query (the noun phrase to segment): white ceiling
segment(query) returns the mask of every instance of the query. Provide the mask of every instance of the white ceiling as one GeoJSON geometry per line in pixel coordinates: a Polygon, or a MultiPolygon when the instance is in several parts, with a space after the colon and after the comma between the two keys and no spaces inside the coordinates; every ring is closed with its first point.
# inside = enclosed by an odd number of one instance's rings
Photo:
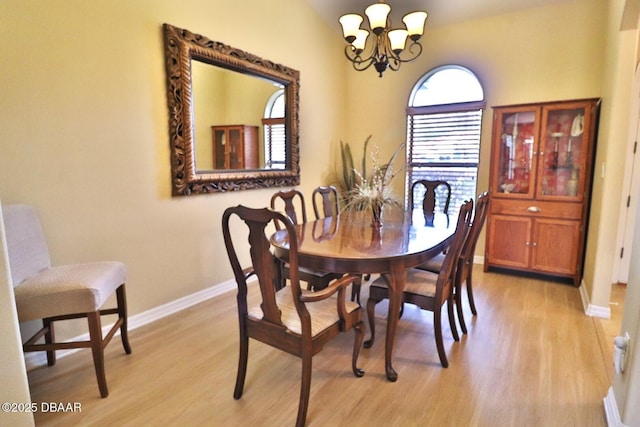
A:
{"type": "MultiPolygon", "coordinates": [[[[398,27],[402,25],[401,17],[410,11],[423,10],[428,11],[427,27],[435,27],[473,19],[486,17],[524,9],[565,2],[574,0],[387,0],[386,3],[392,7],[391,17],[393,26],[398,27]]],[[[364,16],[364,10],[367,6],[376,2],[378,0],[305,0],[333,27],[338,31],[341,29],[337,19],[342,15],[348,13],[357,13],[364,16]]]]}

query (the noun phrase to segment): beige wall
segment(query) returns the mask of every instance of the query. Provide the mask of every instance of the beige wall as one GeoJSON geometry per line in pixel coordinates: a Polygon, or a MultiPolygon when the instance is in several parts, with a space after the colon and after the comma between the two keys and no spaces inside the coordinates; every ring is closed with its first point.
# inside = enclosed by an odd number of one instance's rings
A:
{"type": "Polygon", "coordinates": [[[627,195],[622,193],[625,163],[629,146],[629,118],[631,103],[631,93],[634,71],[634,37],[632,31],[620,31],[623,1],[610,1],[607,18],[605,55],[602,62],[605,66],[603,80],[601,116],[594,178],[593,197],[585,270],[585,282],[589,289],[591,302],[596,306],[608,307],[610,292],[610,285],[614,280],[613,266],[621,248],[616,247],[618,226],[617,220],[622,201],[627,195]]]}
{"type": "MultiPolygon", "coordinates": [[[[631,261],[620,335],[628,334],[631,339],[628,346],[626,368],[624,374],[615,376],[612,383],[612,391],[621,421],[625,425],[631,426],[640,425],[640,408],[637,403],[640,399],[640,347],[638,343],[640,339],[640,282],[640,263],[631,261]]],[[[616,7],[612,7],[616,15],[620,15],[624,9],[623,20],[623,31],[618,34],[620,56],[625,58],[623,66],[616,68],[620,74],[624,68],[630,72],[636,69],[640,60],[640,0],[623,0],[611,3],[616,7]]],[[[636,211],[636,217],[631,219],[635,224],[635,229],[630,259],[637,260],[640,246],[640,211],[636,211]]],[[[629,87],[627,94],[637,94],[639,89],[636,85],[621,77],[623,89],[629,87]]],[[[628,140],[635,136],[635,124],[639,117],[629,117],[628,140]]],[[[636,104],[632,110],[636,113],[639,100],[630,99],[629,104],[636,104]]],[[[638,197],[638,194],[631,194],[632,197],[638,197]]],[[[620,94],[620,98],[624,98],[624,94],[620,94]]],[[[626,149],[622,155],[630,151],[626,149]]],[[[609,32],[614,33],[615,27],[609,32]]],[[[627,95],[628,99],[634,95],[627,95]]],[[[599,244],[598,250],[602,249],[599,244]]]]}
{"type": "MultiPolygon", "coordinates": [[[[350,69],[347,75],[349,91],[348,104],[349,138],[360,143],[368,133],[390,153],[390,147],[404,141],[406,122],[404,112],[412,87],[429,70],[442,64],[459,64],[467,67],[476,73],[484,87],[488,107],[484,115],[481,142],[481,162],[478,183],[478,193],[488,188],[492,116],[491,106],[579,98],[603,97],[601,128],[597,164],[604,162],[607,155],[614,157],[607,177],[609,186],[621,186],[623,168],[619,167],[616,145],[624,143],[626,135],[616,132],[627,128],[616,123],[611,132],[606,120],[611,118],[612,94],[603,92],[605,76],[605,52],[611,48],[616,56],[605,77],[614,79],[611,85],[617,84],[617,37],[607,44],[608,4],[600,0],[577,0],[440,28],[427,29],[424,40],[425,51],[417,61],[403,65],[400,72],[387,71],[381,80],[373,70],[358,73],[350,69]]],[[[604,204],[599,200],[595,200],[588,244],[591,258],[587,260],[585,281],[592,304],[607,307],[611,281],[613,257],[617,224],[607,221],[601,224],[599,211],[604,204]],[[605,234],[599,243],[607,245],[607,251],[599,259],[604,265],[594,290],[596,239],[591,237],[605,234]]],[[[620,201],[620,192],[609,192],[607,200],[607,218],[612,213],[616,219],[620,201]]],[[[596,174],[594,199],[603,198],[603,180],[596,174]]],[[[476,255],[483,255],[484,239],[482,235],[476,255]]]]}
{"type": "MultiPolygon", "coordinates": [[[[220,231],[220,217],[225,207],[241,203],[266,206],[272,190],[171,198],[164,62],[161,27],[164,22],[184,28],[301,71],[300,113],[302,190],[308,192],[319,183],[326,183],[336,161],[338,141],[344,140],[358,147],[369,133],[385,155],[405,139],[405,108],[412,86],[428,69],[451,62],[475,71],[485,87],[488,106],[572,98],[603,97],[603,106],[596,167],[608,165],[604,179],[596,174],[585,281],[592,304],[607,307],[617,224],[608,219],[618,217],[622,171],[615,168],[625,142],[627,97],[630,80],[628,49],[634,49],[636,33],[617,34],[617,21],[623,0],[577,0],[441,28],[427,28],[421,59],[379,79],[373,70],[358,73],[344,60],[342,38],[299,0],[229,2],[221,0],[135,0],[124,2],[69,0],[6,0],[0,3],[0,59],[0,195],[5,203],[31,203],[39,209],[55,263],[108,259],[124,260],[129,269],[128,292],[130,314],[136,314],[231,279],[220,231]]],[[[483,124],[479,191],[487,187],[492,112],[488,107],[483,124]]],[[[60,338],[84,333],[84,327],[59,331],[60,338]]],[[[484,252],[481,238],[477,254],[484,252]]]]}
{"type": "MultiPolygon", "coordinates": [[[[217,221],[224,207],[238,203],[267,204],[271,189],[183,198],[170,198],[169,155],[161,23],[166,22],[301,70],[300,114],[302,190],[328,181],[340,139],[353,143],[358,159],[361,143],[369,133],[385,155],[405,139],[405,108],[412,86],[429,69],[448,62],[464,65],[476,72],[485,87],[488,105],[602,96],[607,5],[598,0],[579,0],[426,31],[423,55],[414,63],[404,64],[400,73],[388,71],[381,80],[373,70],[355,72],[343,58],[341,37],[300,2],[284,0],[266,5],[255,0],[252,7],[219,1],[197,2],[138,1],[121,4],[74,1],[29,3],[16,0],[1,3],[2,59],[12,66],[3,68],[0,140],[6,154],[0,160],[3,196],[7,202],[30,202],[40,209],[56,263],[113,257],[127,262],[130,274],[129,306],[134,314],[230,279],[217,221]],[[279,7],[298,19],[290,20],[275,11],[279,7]]],[[[483,127],[479,191],[487,186],[492,110],[486,112],[483,127]]]]}
{"type": "MultiPolygon", "coordinates": [[[[222,240],[220,219],[224,208],[241,203],[256,206],[268,205],[272,189],[187,197],[171,198],[168,126],[162,27],[165,22],[206,36],[300,71],[300,140],[302,189],[306,191],[319,184],[319,177],[325,168],[331,141],[344,133],[344,63],[341,39],[302,2],[293,0],[227,2],[222,0],[140,0],[123,2],[71,0],[21,1],[0,1],[0,56],[3,62],[0,81],[0,195],[5,203],[28,203],[37,206],[47,235],[54,264],[101,259],[119,259],[127,263],[129,311],[133,315],[231,279],[232,275],[222,240]]],[[[67,333],[60,327],[60,338],[86,332],[80,325],[67,333]]]]}
{"type": "MultiPolygon", "coordinates": [[[[593,304],[607,306],[611,272],[611,239],[615,240],[616,225],[606,219],[617,217],[622,169],[617,151],[625,141],[623,117],[628,108],[623,101],[627,75],[625,54],[629,40],[616,38],[611,20],[623,0],[577,0],[442,28],[427,28],[422,58],[396,73],[388,71],[381,80],[372,70],[356,73],[344,59],[342,38],[299,0],[258,1],[138,0],[127,2],[68,0],[6,0],[0,3],[0,57],[4,63],[0,71],[0,195],[5,203],[31,203],[39,209],[55,263],[108,259],[123,260],[129,268],[128,293],[130,314],[136,314],[231,279],[220,231],[220,217],[225,207],[241,203],[259,206],[267,205],[272,190],[171,198],[168,132],[161,24],[167,22],[301,71],[300,115],[301,189],[306,192],[327,180],[338,154],[338,142],[344,139],[358,148],[369,133],[386,155],[405,139],[405,108],[412,86],[429,69],[449,62],[464,65],[476,72],[485,88],[488,106],[572,98],[603,97],[603,108],[597,163],[607,162],[607,176],[596,179],[585,279],[593,304]]],[[[484,115],[479,190],[487,188],[491,115],[490,107],[484,115]]],[[[60,331],[61,338],[85,332],[83,327],[60,331]]]]}

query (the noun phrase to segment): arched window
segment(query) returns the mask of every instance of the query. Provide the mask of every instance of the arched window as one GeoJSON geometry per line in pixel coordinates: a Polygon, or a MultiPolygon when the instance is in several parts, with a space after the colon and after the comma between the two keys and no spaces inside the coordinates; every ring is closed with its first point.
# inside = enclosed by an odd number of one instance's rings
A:
{"type": "Polygon", "coordinates": [[[286,164],[285,129],[285,100],[284,89],[279,89],[268,99],[263,120],[264,139],[265,167],[268,169],[285,169],[286,164]]]}
{"type": "MultiPolygon", "coordinates": [[[[405,191],[406,203],[411,195],[411,184],[417,180],[422,179],[447,181],[452,186],[451,212],[455,214],[464,200],[476,199],[476,187],[479,156],[482,112],[486,104],[482,87],[475,74],[468,69],[458,65],[447,65],[438,67],[425,74],[413,88],[407,109],[407,161],[405,191]]],[[[415,195],[414,206],[421,206],[422,195],[415,195]]]]}

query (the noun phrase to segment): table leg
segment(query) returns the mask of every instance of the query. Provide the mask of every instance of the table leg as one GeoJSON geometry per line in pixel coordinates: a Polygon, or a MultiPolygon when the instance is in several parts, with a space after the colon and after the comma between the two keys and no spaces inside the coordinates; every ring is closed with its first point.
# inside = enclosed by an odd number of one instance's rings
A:
{"type": "Polygon", "coordinates": [[[392,265],[389,275],[390,279],[389,288],[389,302],[386,337],[385,356],[385,363],[386,375],[389,381],[394,382],[397,380],[397,373],[392,366],[392,355],[398,321],[403,298],[403,292],[406,279],[406,271],[403,265],[392,265]]]}

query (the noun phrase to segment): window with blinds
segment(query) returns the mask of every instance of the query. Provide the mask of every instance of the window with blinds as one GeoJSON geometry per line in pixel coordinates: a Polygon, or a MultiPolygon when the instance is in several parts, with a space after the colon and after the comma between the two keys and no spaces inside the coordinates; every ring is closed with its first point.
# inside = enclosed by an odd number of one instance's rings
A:
{"type": "MultiPolygon", "coordinates": [[[[464,200],[475,199],[476,186],[479,158],[479,147],[482,113],[482,109],[477,108],[466,111],[442,112],[422,112],[416,111],[408,115],[408,140],[407,153],[408,157],[406,173],[408,194],[413,182],[422,179],[447,181],[452,187],[451,212],[455,213],[464,200]]],[[[423,195],[417,193],[414,197],[414,205],[420,207],[423,195]]],[[[413,111],[421,108],[412,108],[413,111]]]]}
{"type": "MultiPolygon", "coordinates": [[[[421,179],[446,181],[451,185],[452,193],[449,211],[450,215],[457,215],[459,208],[465,200],[476,198],[477,176],[478,170],[482,114],[485,104],[483,92],[479,82],[473,73],[464,67],[450,65],[437,68],[424,75],[414,87],[407,110],[407,152],[405,194],[405,202],[408,207],[412,183],[421,179]]],[[[424,195],[417,192],[413,196],[414,206],[421,206],[424,195]]]]}
{"type": "Polygon", "coordinates": [[[273,119],[263,119],[265,146],[265,164],[267,169],[285,169],[286,165],[286,155],[285,122],[285,118],[277,118],[273,119]]]}
{"type": "Polygon", "coordinates": [[[285,96],[283,88],[273,93],[267,102],[264,117],[262,121],[263,126],[264,138],[265,167],[268,169],[279,169],[284,170],[286,167],[286,140],[285,117],[285,96]]]}

